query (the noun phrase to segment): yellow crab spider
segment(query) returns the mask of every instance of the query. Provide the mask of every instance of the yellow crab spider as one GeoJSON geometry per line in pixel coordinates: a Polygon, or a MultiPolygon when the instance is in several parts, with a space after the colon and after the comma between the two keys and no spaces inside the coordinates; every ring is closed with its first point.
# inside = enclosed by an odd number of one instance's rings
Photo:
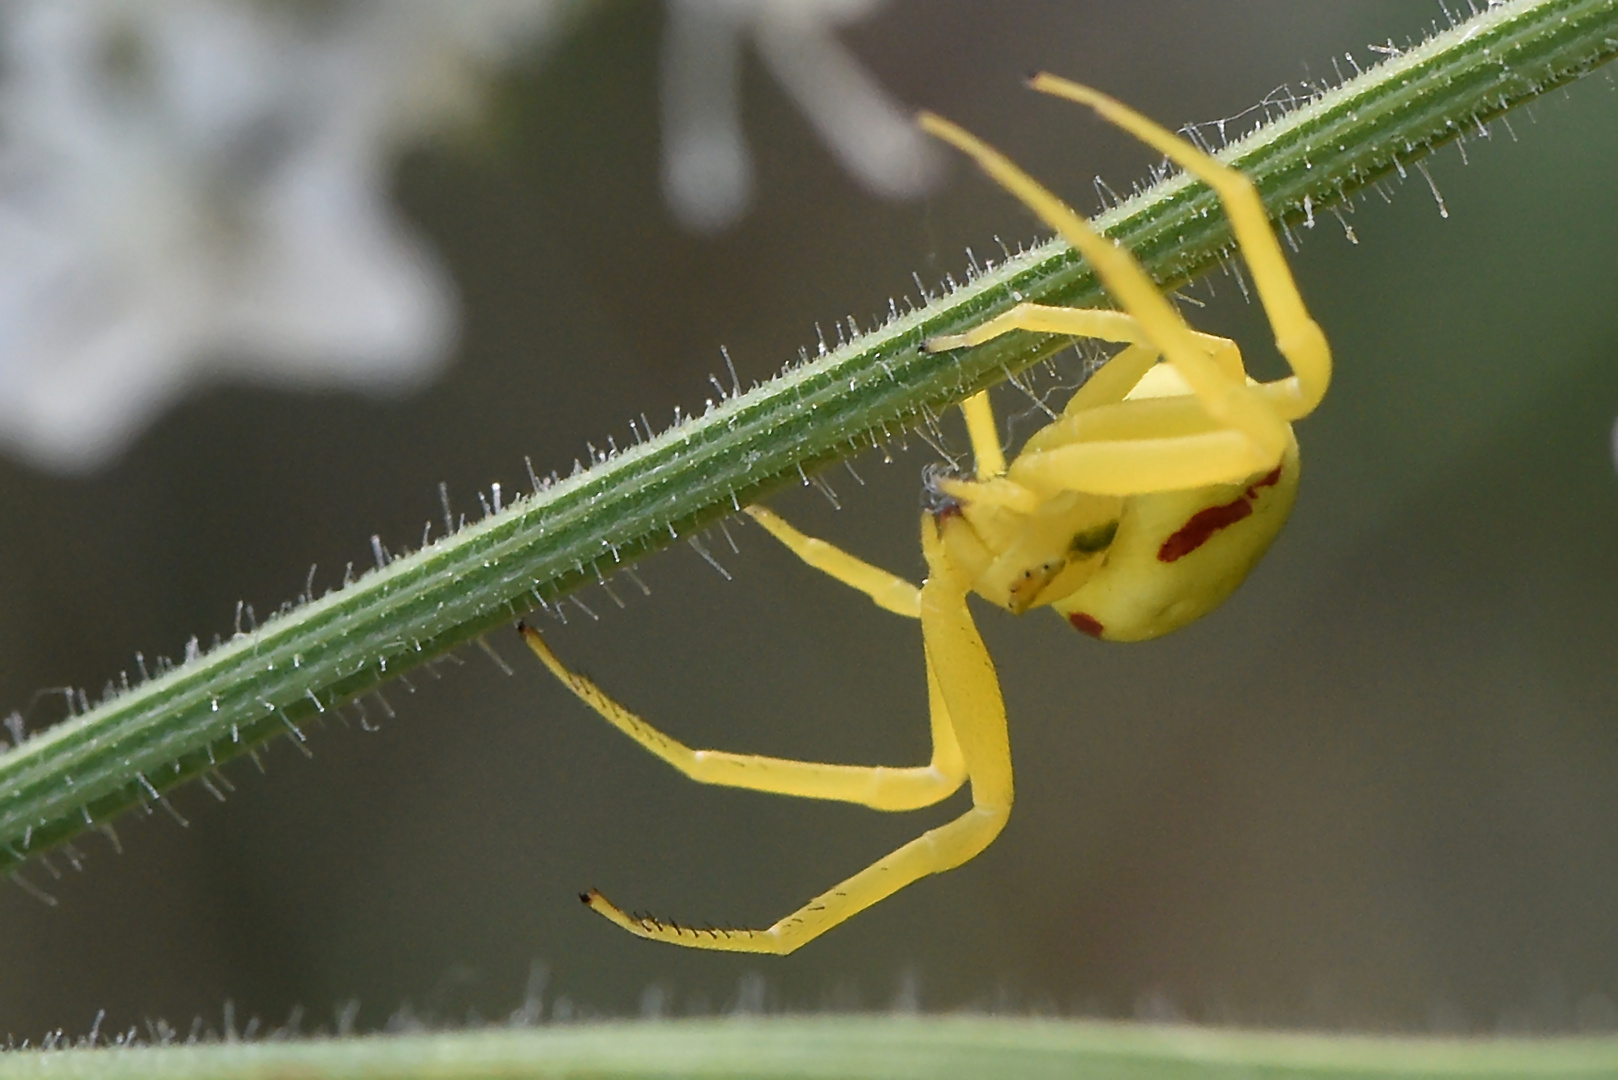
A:
{"type": "Polygon", "coordinates": [[[1247,377],[1235,342],[1192,331],[1131,255],[1097,234],[1085,220],[993,149],[939,116],[921,114],[922,127],[965,153],[1085,257],[1122,310],[1070,309],[1023,303],[971,330],[925,343],[930,352],[977,345],[1013,329],[1096,338],[1126,345],[1075,393],[1060,417],[1033,435],[1009,464],[1004,459],[986,393],[962,403],[976,465],[974,478],[933,479],[934,506],[921,517],[921,541],[928,574],[920,588],[794,528],[762,506],[747,513],[805,562],[870,597],[881,608],[920,621],[926,659],[933,751],[928,765],[905,768],[847,766],[691,749],[652,727],[560,662],[535,630],[522,628],[529,647],[573,693],[639,744],[694,780],[796,797],[837,800],[895,812],[936,804],[970,781],[972,806],[827,891],[765,930],[699,930],[625,912],[594,890],[581,897],[593,910],[640,937],[711,950],[786,954],[920,878],[957,867],[980,853],[1001,832],[1013,803],[1013,780],[1006,717],[996,672],[965,601],[971,591],[1013,613],[1050,606],[1080,631],[1107,640],[1134,641],[1163,635],[1214,609],[1241,582],[1281,528],[1295,498],[1299,465],[1291,424],[1320,402],[1330,377],[1330,347],[1306,310],[1256,192],[1247,178],[1107,96],[1065,80],[1040,74],[1032,88],[1086,104],[1208,184],[1220,198],[1292,376],[1261,384],[1247,377]]]}

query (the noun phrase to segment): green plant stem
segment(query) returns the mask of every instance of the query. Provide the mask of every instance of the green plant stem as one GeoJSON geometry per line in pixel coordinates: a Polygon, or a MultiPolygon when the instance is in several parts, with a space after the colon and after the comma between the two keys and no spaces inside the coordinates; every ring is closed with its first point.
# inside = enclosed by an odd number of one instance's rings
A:
{"type": "Polygon", "coordinates": [[[117,1080],[299,1076],[314,1080],[386,1076],[401,1079],[459,1077],[722,1078],[768,1080],[949,1080],[990,1077],[1108,1080],[1408,1080],[1445,1077],[1489,1077],[1495,1080],[1567,1080],[1618,1075],[1618,1038],[1408,1038],[1302,1035],[1170,1026],[971,1017],[927,1018],[892,1016],[661,1021],[295,1041],[225,1042],[185,1046],[29,1051],[0,1054],[0,1079],[42,1077],[117,1080]]]}
{"type": "MultiPolygon", "coordinates": [[[[1061,243],[1049,243],[976,275],[969,283],[757,388],[713,405],[708,411],[374,572],[94,706],[0,756],[0,869],[7,869],[133,806],[161,801],[164,790],[278,735],[302,740],[299,725],[532,610],[705,526],[825,465],[923,423],[956,401],[1067,346],[1067,338],[1017,332],[975,349],[934,356],[919,350],[926,338],[967,328],[1021,300],[1089,306],[1105,302],[1091,271],[1061,243]]],[[[1228,147],[1221,155],[1251,176],[1275,217],[1302,222],[1454,138],[1483,133],[1488,119],[1586,72],[1618,53],[1618,0],[1519,0],[1500,5],[1320,96],[1228,147]]],[[[1097,223],[1170,288],[1215,265],[1232,247],[1226,221],[1206,187],[1175,175],[1101,216],[1097,223]]]]}

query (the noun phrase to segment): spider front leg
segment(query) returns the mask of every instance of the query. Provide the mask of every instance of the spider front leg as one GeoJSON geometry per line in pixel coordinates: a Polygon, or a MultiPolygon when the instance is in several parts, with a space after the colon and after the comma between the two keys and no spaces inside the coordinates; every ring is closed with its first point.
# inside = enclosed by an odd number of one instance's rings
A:
{"type": "Polygon", "coordinates": [[[947,558],[936,518],[924,519],[923,545],[931,573],[921,591],[919,610],[927,658],[935,729],[942,723],[953,728],[972,787],[973,806],[953,821],[932,829],[763,930],[697,930],[650,918],[631,916],[593,890],[582,898],[590,907],[627,931],[652,940],[717,951],[786,954],[920,878],[957,867],[981,852],[1002,831],[1013,801],[1013,784],[1005,710],[995,669],[965,603],[968,583],[947,558]]]}
{"type": "Polygon", "coordinates": [[[1154,347],[1172,364],[1212,418],[1241,435],[1247,446],[1247,466],[1234,475],[1245,475],[1278,458],[1286,442],[1285,423],[1265,399],[1249,390],[1245,380],[1234,379],[1202,349],[1192,331],[1131,254],[1100,235],[1083,218],[1000,153],[957,126],[928,112],[920,116],[922,127],[971,156],[984,171],[1019,198],[1085,257],[1102,281],[1154,347]]]}
{"type": "MultiPolygon", "coordinates": [[[[1220,200],[1272,327],[1277,347],[1293,369],[1294,376],[1263,385],[1264,396],[1286,421],[1307,415],[1322,399],[1331,380],[1331,351],[1323,330],[1310,318],[1258,193],[1251,179],[1113,98],[1084,85],[1043,72],[1030,79],[1030,88],[1093,108],[1104,119],[1153,147],[1212,188],[1220,200]]],[[[1110,289],[1114,283],[1103,273],[1110,289]]]]}
{"type": "Polygon", "coordinates": [[[1198,346],[1197,337],[1131,254],[1098,234],[1087,221],[997,151],[949,121],[925,112],[919,119],[925,129],[968,154],[988,174],[1028,206],[1084,256],[1125,312],[1085,313],[1025,304],[969,333],[935,340],[933,347],[956,347],[980,342],[1014,327],[1147,342],[1161,352],[1212,419],[1237,438],[1208,436],[1187,447],[1182,459],[1202,458],[1211,462],[1206,474],[1229,481],[1273,467],[1291,442],[1287,422],[1308,413],[1323,395],[1330,376],[1330,352],[1322,332],[1307,314],[1254,187],[1244,176],[1118,102],[1086,87],[1042,74],[1033,81],[1034,88],[1093,106],[1101,115],[1161,151],[1213,188],[1224,206],[1274,328],[1277,344],[1296,372],[1292,377],[1261,386],[1226,368],[1198,346]],[[1107,323],[1120,317],[1131,319],[1144,338],[1123,338],[1107,332],[1107,323]]]}

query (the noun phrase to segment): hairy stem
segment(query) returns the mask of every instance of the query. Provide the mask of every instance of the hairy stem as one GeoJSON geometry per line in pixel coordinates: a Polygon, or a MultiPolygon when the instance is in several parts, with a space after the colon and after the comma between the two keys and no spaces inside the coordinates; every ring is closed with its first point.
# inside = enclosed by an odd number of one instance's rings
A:
{"type": "MultiPolygon", "coordinates": [[[[1018,332],[971,350],[931,356],[918,348],[925,338],[961,331],[1023,300],[1086,306],[1105,302],[1090,269],[1061,243],[1049,243],[975,275],[969,283],[768,382],[459,531],[135,687],[117,694],[0,756],[0,869],[7,869],[133,806],[160,801],[164,790],[278,735],[302,739],[298,725],[525,613],[697,530],[817,468],[882,441],[1068,345],[1066,338],[1018,332]]],[[[1618,0],[1518,0],[1498,6],[1310,101],[1226,148],[1220,155],[1252,177],[1273,216],[1303,221],[1448,141],[1482,130],[1489,120],[1618,54],[1618,0]]],[[[1227,224],[1209,190],[1176,174],[1101,216],[1097,225],[1138,257],[1162,285],[1170,288],[1217,264],[1232,246],[1227,224]]]]}

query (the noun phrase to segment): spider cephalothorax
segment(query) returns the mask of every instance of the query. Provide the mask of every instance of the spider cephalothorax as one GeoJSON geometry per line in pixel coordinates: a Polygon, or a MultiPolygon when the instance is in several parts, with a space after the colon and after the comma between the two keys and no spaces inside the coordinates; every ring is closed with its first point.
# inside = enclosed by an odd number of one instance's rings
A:
{"type": "Polygon", "coordinates": [[[1290,424],[1319,403],[1330,377],[1330,348],[1302,303],[1257,194],[1246,177],[1113,100],[1082,86],[1042,74],[1034,88],[1079,101],[1163,153],[1218,193],[1292,376],[1264,384],[1248,378],[1235,342],[1192,331],[1135,260],[997,152],[949,122],[925,113],[921,125],[966,153],[1085,256],[1120,310],[1057,308],[1021,302],[982,325],[925,343],[931,352],[974,346],[1015,329],[1102,339],[1126,345],[1075,392],[1059,417],[1032,435],[1008,465],[985,393],[961,404],[977,465],[973,477],[928,474],[920,533],[929,576],[919,587],[800,532],[761,506],[747,512],[804,561],[865,594],[886,610],[920,621],[927,663],[933,754],[927,765],[908,768],[845,766],[691,749],[653,728],[560,663],[536,631],[524,629],[531,648],[569,688],[616,727],[694,780],[899,811],[938,803],[970,780],[973,807],[852,876],[767,929],[701,931],[626,913],[593,890],[583,898],[590,907],[632,933],[655,940],[725,951],[787,953],[925,875],[953,868],[972,858],[997,836],[1011,811],[1013,785],[1006,717],[996,672],[966,604],[970,591],[1016,614],[1047,605],[1091,636],[1123,641],[1154,638],[1204,615],[1228,597],[1266,550],[1290,512],[1298,482],[1298,451],[1290,424]]]}

